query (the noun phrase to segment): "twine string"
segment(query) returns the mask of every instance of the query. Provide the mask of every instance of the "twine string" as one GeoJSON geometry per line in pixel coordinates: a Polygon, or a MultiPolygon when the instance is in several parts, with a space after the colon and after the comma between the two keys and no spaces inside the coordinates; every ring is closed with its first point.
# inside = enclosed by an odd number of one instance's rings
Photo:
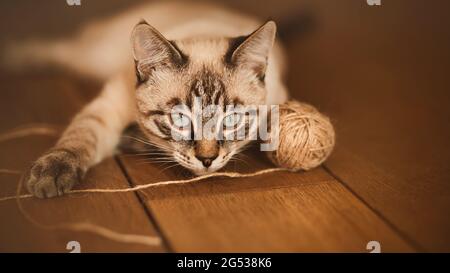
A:
{"type": "MultiPolygon", "coordinates": [[[[21,213],[30,223],[39,228],[46,230],[69,230],[77,232],[89,232],[116,242],[125,243],[130,243],[143,244],[149,246],[157,246],[161,244],[161,239],[156,236],[149,236],[134,234],[128,234],[120,233],[102,226],[87,222],[63,223],[54,225],[50,225],[41,223],[32,217],[24,208],[21,200],[34,197],[30,194],[21,194],[24,175],[19,170],[4,169],[0,169],[0,174],[9,175],[20,175],[16,196],[10,196],[0,197],[0,202],[11,200],[16,200],[17,205],[21,213]]],[[[164,181],[153,183],[144,184],[128,188],[115,189],[111,188],[106,188],[102,189],[98,188],[79,190],[71,190],[66,194],[89,193],[115,193],[134,192],[156,187],[172,185],[188,184],[215,177],[243,178],[256,176],[281,171],[286,171],[289,169],[281,168],[272,168],[249,173],[225,172],[213,173],[188,179],[164,181]]],[[[38,135],[55,136],[59,135],[60,131],[56,126],[45,124],[32,124],[15,128],[10,131],[0,135],[0,142],[6,141],[32,135],[38,135]]]]}
{"type": "MultiPolygon", "coordinates": [[[[116,193],[133,192],[155,187],[165,186],[169,185],[173,185],[186,184],[196,182],[210,178],[217,177],[240,178],[244,178],[257,176],[275,172],[284,171],[289,171],[289,169],[281,168],[271,168],[249,173],[227,172],[221,172],[213,173],[188,179],[176,180],[163,181],[152,183],[144,184],[128,188],[122,188],[118,189],[110,188],[96,188],[80,190],[71,190],[65,194],[95,193],[116,193]]],[[[25,199],[34,197],[30,194],[21,194],[19,193],[15,196],[8,196],[0,198],[0,202],[9,200],[18,199],[25,199]]],[[[19,174],[20,172],[13,170],[14,174],[19,174]]]]}
{"type": "Polygon", "coordinates": [[[17,127],[7,132],[0,135],[0,142],[3,142],[8,140],[15,139],[32,135],[56,136],[60,135],[60,130],[58,126],[46,124],[42,124],[38,123],[36,124],[30,124],[22,126],[17,127]]]}
{"type": "MultiPolygon", "coordinates": [[[[65,223],[54,225],[43,224],[33,218],[24,208],[20,200],[33,197],[31,194],[27,194],[21,195],[20,192],[22,188],[23,180],[23,176],[22,174],[18,184],[16,196],[9,196],[0,198],[0,202],[15,199],[21,214],[31,223],[37,227],[46,230],[69,230],[79,232],[89,232],[116,242],[125,243],[130,243],[143,244],[149,246],[157,246],[161,244],[161,238],[154,236],[147,236],[135,234],[126,234],[117,232],[102,226],[86,222],[65,223]]],[[[165,181],[140,185],[134,187],[119,189],[109,189],[111,188],[99,189],[73,190],[66,194],[87,193],[115,193],[134,192],[150,188],[170,185],[185,184],[196,182],[214,177],[243,178],[256,176],[281,171],[287,171],[287,169],[281,168],[272,168],[249,173],[226,172],[214,173],[189,179],[165,181]]],[[[8,170],[10,174],[19,174],[19,171],[8,170]]]]}

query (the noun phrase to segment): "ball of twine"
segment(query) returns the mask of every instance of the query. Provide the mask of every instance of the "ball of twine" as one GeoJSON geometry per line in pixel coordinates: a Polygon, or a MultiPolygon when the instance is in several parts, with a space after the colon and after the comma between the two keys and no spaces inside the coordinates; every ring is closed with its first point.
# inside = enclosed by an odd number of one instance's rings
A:
{"type": "Polygon", "coordinates": [[[269,157],[274,164],[278,166],[295,170],[308,170],[318,166],[325,161],[332,151],[335,143],[335,131],[328,117],[322,114],[314,107],[308,104],[292,100],[280,105],[279,106],[279,145],[277,150],[268,153],[269,157]]]}

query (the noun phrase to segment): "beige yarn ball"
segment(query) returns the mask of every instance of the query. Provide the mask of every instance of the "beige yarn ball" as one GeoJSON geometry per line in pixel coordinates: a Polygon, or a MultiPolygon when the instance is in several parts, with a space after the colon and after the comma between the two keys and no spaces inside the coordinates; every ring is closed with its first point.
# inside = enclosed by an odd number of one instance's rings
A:
{"type": "Polygon", "coordinates": [[[278,166],[294,170],[308,170],[318,166],[325,161],[332,151],[335,143],[335,131],[328,117],[322,114],[314,107],[308,104],[292,100],[280,105],[279,106],[279,145],[277,150],[271,152],[267,152],[269,157],[274,164],[278,166]]]}

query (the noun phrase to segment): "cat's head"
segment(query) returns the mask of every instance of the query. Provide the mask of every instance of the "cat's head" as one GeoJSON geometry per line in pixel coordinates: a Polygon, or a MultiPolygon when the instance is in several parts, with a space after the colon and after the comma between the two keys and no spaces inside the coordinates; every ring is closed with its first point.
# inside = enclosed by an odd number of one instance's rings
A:
{"type": "Polygon", "coordinates": [[[265,73],[269,54],[274,42],[277,27],[273,21],[269,21],[245,37],[200,38],[169,41],[153,27],[143,21],[134,28],[132,35],[132,42],[137,78],[136,96],[138,113],[138,123],[150,142],[165,152],[164,159],[173,160],[198,175],[215,171],[221,168],[249,142],[248,138],[228,137],[237,134],[238,128],[249,130],[253,128],[246,115],[236,109],[242,106],[265,104],[266,91],[265,86],[265,73]],[[212,133],[205,133],[205,124],[210,124],[207,131],[212,133]],[[203,124],[202,135],[197,134],[203,124]],[[200,119],[196,114],[200,113],[200,119]]]}

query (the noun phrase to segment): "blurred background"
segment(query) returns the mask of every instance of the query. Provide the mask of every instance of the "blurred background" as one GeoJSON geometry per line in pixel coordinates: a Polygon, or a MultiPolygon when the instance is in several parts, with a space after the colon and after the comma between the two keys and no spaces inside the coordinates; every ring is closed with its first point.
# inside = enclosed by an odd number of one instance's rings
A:
{"type": "MultiPolygon", "coordinates": [[[[337,130],[337,148],[324,167],[342,183],[416,251],[450,251],[450,221],[448,215],[450,207],[450,49],[450,2],[445,0],[426,1],[414,0],[381,0],[381,5],[369,6],[366,0],[267,0],[229,0],[225,1],[212,1],[264,19],[272,18],[279,23],[281,38],[287,51],[289,66],[287,82],[293,98],[311,103],[330,116],[337,130]]],[[[63,0],[34,1],[30,0],[0,2],[0,44],[32,37],[51,38],[73,35],[82,24],[119,12],[146,1],[142,0],[81,0],[81,6],[70,6],[63,0]]],[[[10,117],[21,115],[21,110],[4,104],[14,105],[23,99],[18,90],[44,71],[12,72],[2,69],[0,73],[1,84],[0,99],[4,102],[0,123],[2,129],[14,127],[18,122],[10,117]]],[[[64,124],[69,117],[56,117],[46,114],[47,120],[64,124]]]]}

